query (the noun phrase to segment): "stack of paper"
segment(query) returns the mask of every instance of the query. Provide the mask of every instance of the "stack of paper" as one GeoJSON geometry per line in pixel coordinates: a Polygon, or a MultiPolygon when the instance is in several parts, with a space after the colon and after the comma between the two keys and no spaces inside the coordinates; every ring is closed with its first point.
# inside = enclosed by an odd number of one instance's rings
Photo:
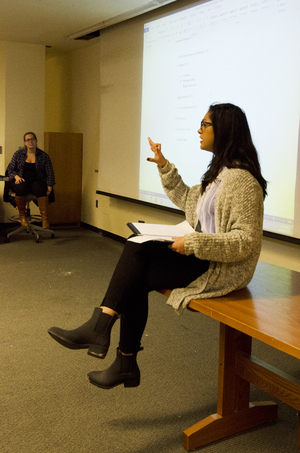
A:
{"type": "Polygon", "coordinates": [[[130,229],[137,235],[129,239],[131,241],[140,243],[153,240],[156,241],[163,241],[172,243],[176,237],[181,237],[187,234],[195,232],[195,231],[186,220],[176,225],[169,225],[153,224],[136,222],[127,224],[130,229]]]}

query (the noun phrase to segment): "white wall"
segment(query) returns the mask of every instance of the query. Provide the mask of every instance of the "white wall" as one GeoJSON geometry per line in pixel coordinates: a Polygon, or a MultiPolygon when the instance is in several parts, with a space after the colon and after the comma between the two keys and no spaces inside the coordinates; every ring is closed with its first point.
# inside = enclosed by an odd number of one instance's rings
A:
{"type": "Polygon", "coordinates": [[[2,154],[0,154],[0,174],[4,175],[5,171],[4,145],[5,143],[5,85],[6,63],[6,49],[4,43],[0,41],[0,146],[2,146],[2,154]]]}
{"type": "MultiPolygon", "coordinates": [[[[4,102],[4,106],[0,107],[0,144],[3,148],[3,153],[0,157],[2,175],[10,161],[13,154],[18,148],[24,144],[23,139],[24,133],[31,131],[35,132],[38,138],[38,145],[43,149],[44,139],[45,86],[45,47],[41,45],[36,45],[20,43],[0,42],[0,55],[1,59],[0,80],[0,95],[4,102]]],[[[0,222],[7,222],[10,216],[15,214],[15,210],[7,203],[4,208],[0,210],[0,222]]]]}

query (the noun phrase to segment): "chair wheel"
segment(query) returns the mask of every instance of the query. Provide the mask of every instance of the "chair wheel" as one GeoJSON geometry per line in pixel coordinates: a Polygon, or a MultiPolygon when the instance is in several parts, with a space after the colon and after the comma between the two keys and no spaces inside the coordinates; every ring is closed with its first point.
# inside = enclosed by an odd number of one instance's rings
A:
{"type": "Polygon", "coordinates": [[[6,237],[4,241],[5,243],[9,243],[10,242],[10,238],[8,238],[6,237]]]}
{"type": "Polygon", "coordinates": [[[54,238],[55,236],[53,232],[51,235],[51,238],[54,238]]]}
{"type": "Polygon", "coordinates": [[[38,235],[35,240],[36,243],[39,243],[40,242],[40,238],[38,235]]]}

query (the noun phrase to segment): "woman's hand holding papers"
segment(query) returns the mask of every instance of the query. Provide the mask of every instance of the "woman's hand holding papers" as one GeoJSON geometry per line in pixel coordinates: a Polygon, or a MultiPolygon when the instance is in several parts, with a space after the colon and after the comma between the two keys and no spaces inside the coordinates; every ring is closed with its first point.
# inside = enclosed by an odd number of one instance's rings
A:
{"type": "Polygon", "coordinates": [[[181,237],[174,238],[174,242],[168,246],[170,249],[174,251],[183,255],[185,255],[185,241],[184,237],[185,236],[181,237]]]}
{"type": "Polygon", "coordinates": [[[154,153],[154,157],[152,158],[147,158],[147,161],[156,163],[158,166],[163,167],[166,165],[167,161],[161,152],[161,144],[155,143],[148,137],[148,141],[151,149],[154,153]]]}

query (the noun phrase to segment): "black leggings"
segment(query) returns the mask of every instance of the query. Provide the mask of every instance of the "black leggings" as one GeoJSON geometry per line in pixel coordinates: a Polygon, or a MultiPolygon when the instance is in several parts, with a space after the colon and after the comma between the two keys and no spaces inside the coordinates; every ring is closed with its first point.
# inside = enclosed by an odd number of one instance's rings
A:
{"type": "Polygon", "coordinates": [[[179,254],[169,249],[167,243],[150,241],[142,244],[127,241],[122,254],[116,267],[105,296],[102,305],[111,308],[121,315],[121,324],[119,349],[126,354],[138,351],[140,347],[140,342],[146,325],[148,314],[148,293],[153,290],[164,289],[172,289],[186,286],[209,269],[209,261],[200,260],[193,255],[187,256],[179,254]]]}
{"type": "Polygon", "coordinates": [[[46,182],[42,179],[37,179],[35,180],[22,182],[18,184],[14,184],[13,189],[15,192],[16,196],[27,196],[28,194],[32,194],[37,198],[47,196],[47,186],[46,182]]]}

